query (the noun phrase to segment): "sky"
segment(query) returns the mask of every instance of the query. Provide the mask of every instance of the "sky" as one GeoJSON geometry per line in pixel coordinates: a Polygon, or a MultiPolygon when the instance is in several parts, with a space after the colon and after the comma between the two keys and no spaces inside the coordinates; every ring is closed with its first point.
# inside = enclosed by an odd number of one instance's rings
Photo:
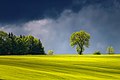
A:
{"type": "Polygon", "coordinates": [[[70,42],[69,40],[72,33],[77,31],[84,30],[89,33],[91,34],[90,44],[89,48],[85,48],[84,54],[85,53],[92,53],[97,50],[101,51],[102,53],[106,53],[106,48],[109,46],[113,46],[115,50],[116,53],[120,53],[120,34],[119,36],[120,30],[120,0],[0,0],[0,30],[2,30],[8,32],[12,32],[17,35],[32,35],[41,40],[46,52],[49,50],[53,50],[56,54],[64,54],[62,53],[69,54],[75,54],[76,52],[75,48],[70,47],[70,42]]]}

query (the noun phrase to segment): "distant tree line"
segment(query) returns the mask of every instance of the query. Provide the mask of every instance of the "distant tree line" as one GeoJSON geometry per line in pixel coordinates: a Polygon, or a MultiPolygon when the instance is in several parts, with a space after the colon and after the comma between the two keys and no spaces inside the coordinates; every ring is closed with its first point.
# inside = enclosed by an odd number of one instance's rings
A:
{"type": "Polygon", "coordinates": [[[29,54],[34,55],[44,55],[45,54],[44,47],[43,47],[41,42],[40,39],[38,39],[30,35],[29,36],[25,36],[23,35],[17,36],[12,33],[7,33],[3,31],[0,31],[0,55],[25,55],[29,54]]]}

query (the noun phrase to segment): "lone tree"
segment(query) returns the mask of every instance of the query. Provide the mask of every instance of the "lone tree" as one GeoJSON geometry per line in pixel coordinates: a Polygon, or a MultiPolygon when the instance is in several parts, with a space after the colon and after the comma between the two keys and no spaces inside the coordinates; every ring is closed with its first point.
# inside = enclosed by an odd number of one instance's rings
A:
{"type": "Polygon", "coordinates": [[[89,47],[90,34],[82,30],[81,31],[72,33],[71,37],[70,38],[70,44],[72,47],[76,47],[76,49],[79,55],[80,54],[81,55],[84,50],[84,47],[89,47]]]}
{"type": "Polygon", "coordinates": [[[107,47],[107,53],[110,54],[114,54],[114,48],[112,46],[108,46],[110,47],[107,47]]]}

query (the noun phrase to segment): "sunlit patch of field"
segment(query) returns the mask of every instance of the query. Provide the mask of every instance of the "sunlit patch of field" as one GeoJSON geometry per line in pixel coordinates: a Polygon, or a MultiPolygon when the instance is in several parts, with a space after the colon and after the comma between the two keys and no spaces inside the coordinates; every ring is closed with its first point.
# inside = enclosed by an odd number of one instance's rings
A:
{"type": "Polygon", "coordinates": [[[99,56],[91,55],[81,55],[83,56],[75,55],[48,55],[50,56],[47,55],[43,56],[0,56],[0,80],[120,80],[120,55],[97,55],[99,56]]]}

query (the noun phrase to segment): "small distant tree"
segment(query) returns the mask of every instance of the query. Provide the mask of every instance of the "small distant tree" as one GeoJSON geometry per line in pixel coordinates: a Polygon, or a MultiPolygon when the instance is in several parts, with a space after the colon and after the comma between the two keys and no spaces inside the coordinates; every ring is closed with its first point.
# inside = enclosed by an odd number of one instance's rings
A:
{"type": "Polygon", "coordinates": [[[100,51],[96,51],[92,54],[95,55],[101,55],[101,52],[100,51]]]}
{"type": "Polygon", "coordinates": [[[108,46],[110,47],[107,47],[107,53],[110,54],[114,54],[114,48],[112,46],[108,46]]]}
{"type": "Polygon", "coordinates": [[[52,50],[48,50],[48,55],[53,55],[54,51],[52,50]]]}
{"type": "Polygon", "coordinates": [[[81,31],[72,33],[71,37],[70,38],[70,45],[73,47],[77,46],[76,47],[76,51],[79,52],[77,53],[81,55],[84,50],[85,47],[89,47],[90,34],[82,30],[81,31]]]}

